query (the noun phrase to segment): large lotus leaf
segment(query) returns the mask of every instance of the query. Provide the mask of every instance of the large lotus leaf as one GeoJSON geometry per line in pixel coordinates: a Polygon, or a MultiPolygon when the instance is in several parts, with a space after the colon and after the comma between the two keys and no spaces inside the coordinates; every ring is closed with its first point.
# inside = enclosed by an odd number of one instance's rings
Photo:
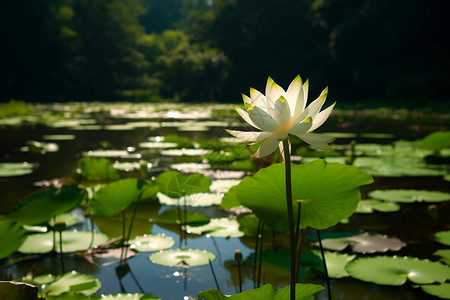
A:
{"type": "Polygon", "coordinates": [[[9,299],[18,300],[44,300],[44,298],[38,298],[38,287],[27,283],[7,281],[0,281],[0,299],[5,299],[5,300],[9,299]]]}
{"type": "Polygon", "coordinates": [[[157,251],[165,249],[172,247],[176,243],[172,237],[166,236],[163,234],[151,234],[149,235],[137,236],[133,239],[129,241],[130,248],[139,252],[148,252],[157,251]]]}
{"type": "MultiPolygon", "coordinates": [[[[256,299],[261,300],[282,300],[289,299],[290,292],[290,288],[291,287],[287,286],[277,291],[272,285],[268,284],[261,287],[230,296],[226,296],[221,292],[217,290],[212,289],[203,291],[198,294],[197,299],[200,300],[228,300],[226,299],[235,300],[252,300],[256,299]]],[[[324,289],[321,285],[308,284],[296,284],[295,300],[310,300],[314,299],[314,294],[324,289]]]]}
{"type": "Polygon", "coordinates": [[[225,193],[222,199],[220,206],[220,208],[225,209],[241,206],[241,205],[237,199],[237,186],[233,186],[225,193]]]}
{"type": "MultiPolygon", "coordinates": [[[[348,217],[356,210],[360,197],[359,186],[373,182],[371,176],[355,167],[334,163],[326,163],[321,159],[305,165],[299,165],[291,164],[292,172],[292,190],[294,213],[297,213],[298,202],[302,202],[300,226],[304,228],[308,226],[318,229],[325,229],[348,217]]],[[[258,171],[253,177],[245,177],[237,188],[237,197],[239,202],[250,209],[270,227],[276,230],[283,231],[288,230],[285,185],[284,164],[276,164],[258,171]]]]}
{"type": "Polygon", "coordinates": [[[149,257],[150,261],[156,264],[168,266],[173,267],[173,266],[190,267],[198,266],[207,264],[212,261],[217,257],[212,253],[204,250],[192,249],[175,249],[173,250],[164,250],[153,254],[149,257]]]}
{"type": "Polygon", "coordinates": [[[435,237],[436,241],[440,243],[445,245],[450,246],[450,230],[446,231],[442,231],[435,233],[435,237]]]}
{"type": "Polygon", "coordinates": [[[13,221],[4,220],[0,220],[0,240],[2,241],[2,245],[0,248],[0,259],[8,256],[16,251],[22,244],[26,238],[26,232],[21,225],[13,221]]]}
{"type": "Polygon", "coordinates": [[[403,285],[408,279],[414,283],[419,284],[430,284],[436,282],[444,282],[450,278],[450,268],[438,262],[432,262],[428,260],[422,260],[411,257],[399,257],[380,256],[376,257],[372,257],[360,258],[349,262],[346,268],[347,272],[353,277],[360,280],[385,285],[403,285]]]}
{"type": "Polygon", "coordinates": [[[441,258],[440,260],[446,264],[450,266],[450,249],[440,249],[442,250],[437,250],[437,251],[433,253],[433,255],[438,256],[442,257],[441,258]]]}
{"type": "Polygon", "coordinates": [[[167,171],[159,175],[158,175],[155,181],[159,188],[160,192],[172,198],[179,198],[183,196],[199,193],[206,192],[208,191],[211,184],[211,180],[203,175],[198,173],[193,174],[185,175],[177,171],[167,171]]]}
{"type": "Polygon", "coordinates": [[[392,189],[388,190],[376,190],[369,193],[369,196],[376,199],[387,201],[406,203],[419,202],[442,202],[450,200],[450,194],[444,192],[423,190],[403,189],[392,189]]]}
{"type": "Polygon", "coordinates": [[[442,284],[432,285],[422,285],[421,287],[424,292],[431,295],[438,297],[442,299],[450,299],[450,283],[440,283],[442,284]]]}
{"type": "MultiPolygon", "coordinates": [[[[108,241],[109,239],[104,233],[94,233],[87,231],[62,231],[62,237],[63,243],[62,247],[64,253],[68,253],[87,250],[91,247],[95,247],[108,241]],[[94,238],[92,243],[92,237],[94,238]]],[[[23,253],[46,253],[52,251],[53,247],[53,232],[50,232],[42,234],[32,234],[27,237],[25,241],[18,250],[23,253]]],[[[59,233],[55,233],[55,250],[60,253],[59,240],[59,233]]]]}
{"type": "MultiPolygon", "coordinates": [[[[257,216],[253,214],[245,214],[245,215],[239,218],[238,220],[239,226],[239,230],[243,232],[245,236],[257,236],[258,232],[259,220],[257,216]]],[[[266,226],[264,224],[264,228],[263,230],[264,232],[268,232],[271,230],[266,226]]]]}
{"type": "Polygon", "coordinates": [[[33,164],[30,164],[26,162],[12,162],[10,163],[0,163],[0,177],[10,177],[26,175],[33,173],[33,164]]]}
{"type": "Polygon", "coordinates": [[[400,210],[400,205],[396,203],[382,201],[374,199],[367,199],[369,200],[364,200],[360,201],[356,210],[357,213],[373,213],[375,210],[381,212],[394,212],[400,210]]]}
{"type": "Polygon", "coordinates": [[[11,214],[11,218],[17,220],[23,224],[32,225],[42,223],[48,221],[54,216],[71,210],[77,206],[85,198],[85,190],[79,188],[73,185],[68,186],[64,186],[59,189],[53,188],[35,193],[22,200],[16,207],[11,214]]]}
{"type": "Polygon", "coordinates": [[[446,148],[450,148],[450,131],[445,131],[447,132],[435,132],[430,134],[423,139],[420,145],[421,148],[435,151],[439,151],[446,148]]]}
{"type": "MultiPolygon", "coordinates": [[[[363,233],[363,234],[341,238],[327,239],[322,239],[322,246],[327,249],[335,250],[340,251],[344,250],[347,246],[351,246],[354,252],[364,253],[368,253],[392,251],[398,251],[407,244],[394,237],[388,237],[384,235],[363,233]]],[[[320,244],[316,243],[314,245],[318,246],[320,244]]]]}
{"type": "Polygon", "coordinates": [[[107,217],[112,217],[120,213],[124,209],[137,200],[141,192],[143,184],[142,182],[134,178],[128,178],[113,182],[103,187],[94,194],[92,199],[89,204],[94,214],[107,217]]]}
{"type": "Polygon", "coordinates": [[[163,212],[156,217],[156,222],[160,223],[176,225],[177,224],[182,224],[199,225],[203,225],[209,222],[210,218],[203,214],[198,212],[192,211],[183,211],[175,209],[168,209],[163,212]]]}
{"type": "Polygon", "coordinates": [[[82,177],[87,180],[92,181],[110,181],[119,179],[119,175],[117,170],[113,166],[110,160],[105,158],[91,157],[85,157],[78,160],[78,167],[82,177]]]}
{"type": "Polygon", "coordinates": [[[186,226],[186,230],[188,233],[201,234],[210,234],[211,236],[218,237],[230,238],[235,237],[240,237],[245,234],[239,230],[239,224],[236,219],[226,218],[212,218],[208,224],[201,226],[193,227],[195,226],[186,226]]]}
{"type": "Polygon", "coordinates": [[[47,296],[54,295],[59,295],[66,292],[71,292],[80,293],[86,295],[91,295],[97,291],[101,286],[101,282],[96,278],[94,276],[78,273],[75,271],[71,271],[57,277],[55,281],[47,285],[41,286],[42,294],[47,296]]]}
{"type": "Polygon", "coordinates": [[[206,206],[219,205],[222,200],[222,196],[214,193],[198,193],[189,195],[179,198],[172,198],[162,193],[157,193],[157,196],[161,204],[176,206],[202,207],[206,206]]]}
{"type": "MultiPolygon", "coordinates": [[[[348,277],[349,275],[345,269],[345,266],[357,256],[355,255],[344,254],[336,252],[324,251],[325,259],[327,268],[328,276],[331,278],[339,278],[348,277]]],[[[312,252],[321,259],[321,253],[317,250],[312,252]]],[[[323,265],[320,265],[319,271],[324,272],[323,265]]]]}

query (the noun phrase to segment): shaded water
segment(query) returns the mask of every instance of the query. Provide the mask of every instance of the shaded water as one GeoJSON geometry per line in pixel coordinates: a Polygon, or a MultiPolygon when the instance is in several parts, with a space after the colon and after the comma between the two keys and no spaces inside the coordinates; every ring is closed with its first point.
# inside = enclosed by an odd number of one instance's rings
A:
{"type": "MultiPolygon", "coordinates": [[[[109,149],[123,150],[137,148],[126,158],[111,158],[123,161],[136,161],[143,159],[152,162],[155,168],[149,170],[149,175],[154,176],[167,169],[174,162],[203,162],[197,158],[160,156],[159,151],[140,148],[139,144],[151,137],[175,134],[186,137],[194,141],[215,139],[228,136],[223,128],[240,125],[240,121],[234,117],[214,117],[205,113],[199,118],[189,117],[185,119],[197,122],[224,120],[224,126],[197,128],[191,124],[186,128],[170,123],[175,121],[183,122],[172,109],[172,113],[166,113],[153,117],[136,118],[111,116],[104,112],[81,115],[85,118],[94,116],[102,127],[95,129],[90,128],[51,127],[44,125],[5,127],[0,130],[1,147],[0,154],[2,162],[14,162],[27,161],[36,165],[34,174],[17,177],[0,178],[1,214],[8,214],[20,199],[40,189],[35,183],[56,178],[67,177],[80,178],[76,173],[77,160],[87,151],[98,149],[104,144],[109,149]],[[56,141],[60,147],[58,152],[37,153],[21,152],[20,148],[29,140],[43,141],[44,135],[75,135],[75,140],[56,141]],[[155,128],[145,127],[121,130],[106,130],[105,125],[123,124],[130,121],[155,121],[163,126],[155,128]]],[[[96,259],[96,264],[91,263],[79,254],[65,254],[66,269],[75,269],[81,273],[92,274],[101,280],[102,286],[98,293],[141,292],[152,294],[163,299],[181,299],[188,296],[196,297],[199,291],[216,287],[208,265],[186,269],[182,268],[161,266],[151,263],[148,258],[149,253],[140,253],[129,260],[130,271],[121,279],[117,274],[117,260],[106,258],[96,259]]],[[[398,237],[409,245],[398,252],[389,252],[385,255],[411,256],[431,259],[435,250],[445,248],[434,241],[434,232],[441,230],[448,230],[450,222],[450,202],[437,203],[440,218],[433,222],[428,213],[428,203],[402,204],[399,212],[390,213],[354,214],[347,224],[337,224],[334,229],[368,231],[398,237]]],[[[324,131],[392,133],[393,137],[375,141],[382,143],[389,143],[400,138],[411,140],[421,138],[430,132],[448,127],[450,120],[410,119],[404,116],[396,118],[354,114],[331,117],[327,125],[322,126],[324,131]]],[[[245,258],[253,253],[254,238],[245,237],[228,239],[206,236],[188,237],[187,244],[190,248],[207,250],[216,254],[216,260],[212,262],[221,290],[225,293],[232,294],[237,292],[237,268],[233,261],[234,251],[240,248],[245,258]]],[[[412,288],[410,284],[400,287],[383,286],[367,283],[351,278],[331,279],[333,299],[435,299],[419,290],[412,288]]],[[[375,183],[362,189],[363,198],[370,190],[394,188],[423,189],[450,192],[449,183],[440,177],[375,177],[375,183]]],[[[0,280],[18,278],[32,271],[37,275],[49,273],[57,274],[61,273],[58,255],[46,254],[4,267],[0,271],[0,280]]],[[[138,210],[142,217],[135,225],[138,233],[164,233],[177,241],[175,248],[179,246],[179,237],[176,229],[166,228],[147,222],[145,218],[150,218],[165,210],[166,206],[146,203],[138,210]]],[[[288,284],[288,271],[280,268],[273,270],[271,266],[263,266],[262,282],[282,287],[288,284]]],[[[121,233],[121,222],[118,218],[103,224],[97,222],[96,229],[121,233]]],[[[251,266],[245,265],[243,290],[254,288],[251,266]]],[[[196,209],[210,217],[221,217],[229,215],[216,207],[196,209]]],[[[320,274],[304,282],[325,284],[320,274]]],[[[90,230],[88,222],[76,225],[77,229],[90,230]]],[[[348,144],[352,139],[338,139],[337,144],[348,144]]],[[[137,172],[121,173],[122,177],[137,176],[137,172]]],[[[267,236],[265,246],[270,249],[272,237],[267,236]]],[[[326,292],[321,292],[318,299],[326,299],[326,292]]],[[[359,138],[360,142],[374,142],[374,140],[359,138]]],[[[179,110],[185,110],[186,106],[179,106],[179,110]]]]}

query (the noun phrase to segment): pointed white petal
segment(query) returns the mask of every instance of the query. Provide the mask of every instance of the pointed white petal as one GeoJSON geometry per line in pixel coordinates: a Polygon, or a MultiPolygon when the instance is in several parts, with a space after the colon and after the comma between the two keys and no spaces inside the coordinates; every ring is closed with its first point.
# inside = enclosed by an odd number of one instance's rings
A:
{"type": "Polygon", "coordinates": [[[302,110],[306,109],[305,108],[308,97],[309,85],[309,80],[307,79],[305,83],[304,83],[302,87],[303,93],[303,100],[304,98],[303,106],[302,110]]]}
{"type": "Polygon", "coordinates": [[[270,136],[273,133],[265,132],[243,131],[227,130],[226,130],[227,132],[241,140],[248,142],[257,142],[262,140],[270,136]]]}
{"type": "Polygon", "coordinates": [[[310,133],[307,133],[303,134],[297,135],[298,137],[313,147],[322,150],[329,150],[333,149],[327,144],[329,143],[335,140],[333,139],[335,138],[321,134],[310,133]]]}
{"type": "Polygon", "coordinates": [[[258,158],[267,156],[271,154],[278,148],[280,140],[282,140],[287,137],[287,134],[277,133],[279,134],[273,134],[264,140],[261,144],[254,156],[258,158]]]}
{"type": "Polygon", "coordinates": [[[252,102],[251,98],[244,94],[241,94],[243,99],[244,104],[247,106],[247,103],[252,104],[252,102]]]}
{"type": "Polygon", "coordinates": [[[301,78],[298,74],[297,76],[291,83],[288,88],[286,92],[286,96],[288,104],[289,104],[292,115],[295,115],[296,105],[298,101],[300,93],[301,93],[301,99],[303,99],[303,92],[301,91],[302,87],[302,82],[301,78]]]}
{"type": "Polygon", "coordinates": [[[247,112],[240,108],[241,107],[234,106],[234,108],[236,111],[242,118],[246,122],[253,127],[257,129],[261,129],[259,127],[254,124],[254,123],[250,118],[247,112]]]}
{"type": "Polygon", "coordinates": [[[272,118],[272,116],[268,114],[268,113],[257,106],[253,107],[249,112],[248,110],[248,115],[255,125],[263,131],[270,132],[274,132],[278,130],[279,128],[278,122],[272,118]]]}
{"type": "Polygon", "coordinates": [[[250,88],[250,96],[252,105],[260,107],[262,109],[267,111],[267,102],[266,98],[262,93],[257,90],[253,88],[250,88]]]}
{"type": "Polygon", "coordinates": [[[311,118],[309,118],[303,122],[296,125],[289,130],[289,133],[291,133],[295,135],[299,135],[307,133],[310,129],[312,127],[313,123],[311,118]]]}
{"type": "Polygon", "coordinates": [[[336,103],[336,102],[329,107],[321,112],[314,118],[312,122],[312,127],[307,131],[311,132],[318,128],[319,127],[327,120],[333,109],[336,103]]]}
{"type": "Polygon", "coordinates": [[[291,119],[290,109],[288,104],[286,100],[282,95],[275,103],[274,113],[274,117],[275,119],[278,123],[280,127],[283,127],[289,124],[291,119]]]}
{"type": "Polygon", "coordinates": [[[268,77],[265,94],[267,98],[273,102],[274,102],[281,96],[287,97],[286,96],[284,89],[279,86],[279,85],[275,83],[271,77],[268,77]]]}
{"type": "Polygon", "coordinates": [[[314,100],[308,107],[308,111],[309,109],[308,115],[305,117],[312,117],[314,120],[322,107],[326,99],[328,91],[328,88],[325,88],[316,100],[314,100]]]}

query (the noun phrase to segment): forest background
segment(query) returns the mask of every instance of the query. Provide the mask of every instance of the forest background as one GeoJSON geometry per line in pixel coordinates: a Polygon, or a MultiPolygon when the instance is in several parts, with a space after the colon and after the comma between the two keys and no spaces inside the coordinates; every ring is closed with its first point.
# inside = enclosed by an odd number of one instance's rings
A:
{"type": "Polygon", "coordinates": [[[128,101],[239,102],[241,93],[248,94],[249,86],[263,91],[268,75],[285,88],[297,74],[310,79],[311,98],[317,96],[324,87],[329,86],[331,101],[340,101],[340,107],[366,108],[372,106],[381,106],[414,108],[431,107],[449,108],[450,54],[450,1],[443,0],[136,0],[22,0],[3,2],[0,14],[0,31],[2,42],[0,61],[0,101],[5,102],[14,99],[30,102],[81,101],[128,101]]]}

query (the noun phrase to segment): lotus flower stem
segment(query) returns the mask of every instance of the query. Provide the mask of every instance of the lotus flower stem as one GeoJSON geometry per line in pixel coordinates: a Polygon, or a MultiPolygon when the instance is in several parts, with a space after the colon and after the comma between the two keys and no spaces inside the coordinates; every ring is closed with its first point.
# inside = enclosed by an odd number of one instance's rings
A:
{"type": "Polygon", "coordinates": [[[294,224],[294,219],[292,197],[292,182],[290,154],[290,150],[289,135],[283,142],[283,146],[285,162],[285,172],[286,194],[287,207],[288,219],[289,230],[290,246],[290,299],[295,300],[296,278],[296,238],[294,224]]]}
{"type": "Polygon", "coordinates": [[[263,230],[264,226],[264,222],[262,220],[261,222],[260,236],[260,240],[259,247],[260,247],[259,252],[259,261],[258,266],[259,264],[258,275],[257,286],[259,287],[261,286],[261,282],[262,264],[263,244],[263,240],[264,234],[263,230]]]}
{"type": "Polygon", "coordinates": [[[124,209],[123,208],[121,212],[122,214],[122,235],[121,248],[120,263],[121,265],[124,260],[123,255],[124,257],[124,245],[126,234],[126,228],[125,224],[126,222],[126,218],[124,209]]]}
{"type": "Polygon", "coordinates": [[[319,243],[321,253],[324,269],[325,274],[326,278],[327,285],[328,299],[330,300],[332,299],[331,294],[331,290],[329,278],[327,269],[325,257],[322,244],[320,233],[320,232],[317,228],[316,233],[317,231],[317,236],[319,243]]]}
{"type": "Polygon", "coordinates": [[[254,287],[256,290],[257,286],[257,262],[259,251],[259,244],[260,236],[262,229],[262,220],[260,219],[258,219],[258,224],[256,237],[255,246],[255,252],[253,264],[253,279],[254,287]]]}
{"type": "Polygon", "coordinates": [[[296,243],[298,243],[297,255],[296,264],[296,281],[298,284],[299,280],[300,265],[301,257],[301,252],[304,239],[305,229],[301,229],[300,232],[301,232],[300,236],[300,240],[296,243]]]}
{"type": "Polygon", "coordinates": [[[242,293],[242,281],[241,268],[241,264],[243,257],[241,250],[237,249],[239,250],[235,250],[235,252],[234,257],[238,264],[238,274],[239,288],[239,292],[242,293]]]}
{"type": "Polygon", "coordinates": [[[221,291],[220,290],[220,289],[217,279],[214,269],[212,265],[212,263],[210,259],[208,259],[209,265],[214,279],[216,286],[217,290],[221,291]]]}
{"type": "MultiPolygon", "coordinates": [[[[137,212],[137,208],[140,206],[142,194],[142,191],[141,191],[135,204],[129,227],[128,229],[128,233],[125,240],[125,245],[128,245],[128,240],[129,241],[131,237],[131,233],[135,218],[137,212]]],[[[128,246],[125,249],[125,251],[124,260],[128,260],[127,259],[128,246]]]]}
{"type": "Polygon", "coordinates": [[[64,257],[63,254],[63,248],[62,243],[63,245],[62,235],[62,231],[60,231],[59,234],[60,239],[59,243],[60,253],[61,266],[62,270],[62,274],[65,274],[64,257]]]}

